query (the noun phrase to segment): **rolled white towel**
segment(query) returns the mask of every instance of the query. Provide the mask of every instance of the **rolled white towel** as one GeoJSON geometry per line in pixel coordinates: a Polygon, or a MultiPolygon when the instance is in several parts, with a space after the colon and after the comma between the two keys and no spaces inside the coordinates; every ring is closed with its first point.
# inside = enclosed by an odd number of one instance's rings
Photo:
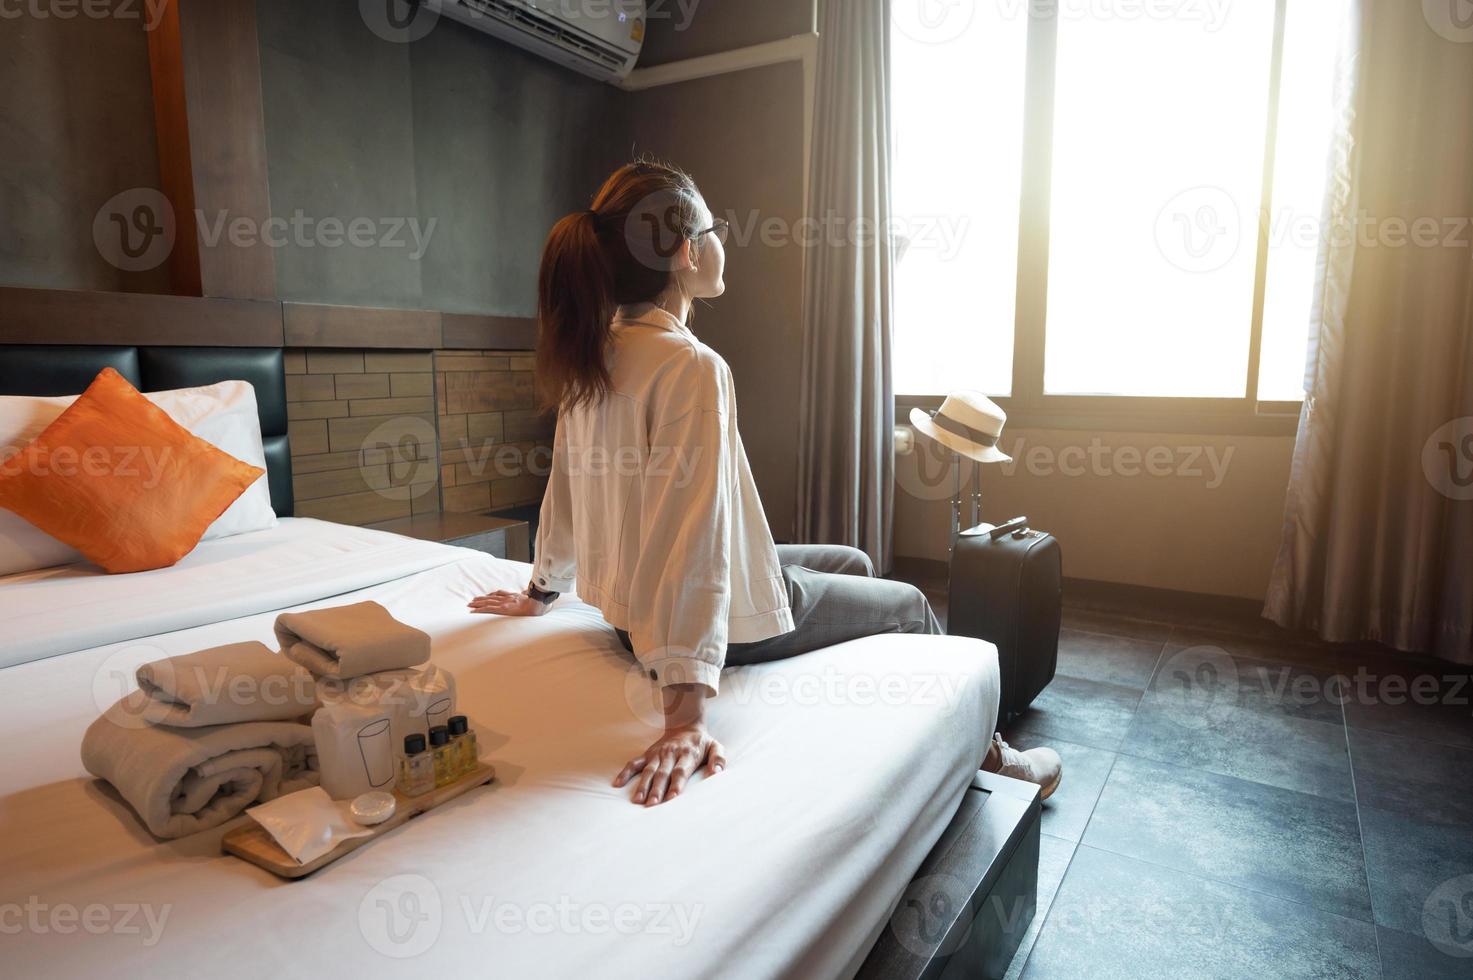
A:
{"type": "Polygon", "coordinates": [[[138,690],[116,703],[86,730],[81,750],[82,763],[89,772],[109,782],[133,808],[151,833],[160,838],[177,838],[215,827],[237,816],[250,805],[319,784],[316,750],[310,726],[280,721],[255,722],[190,728],[151,725],[144,718],[149,696],[138,690]]]}
{"type": "Polygon", "coordinates": [[[143,709],[143,718],[153,724],[180,727],[198,727],[245,722],[294,720],[310,716],[317,706],[316,681],[306,669],[259,642],[242,642],[148,663],[138,669],[136,679],[148,700],[143,709]]]}
{"type": "Polygon", "coordinates": [[[367,601],[350,605],[298,613],[282,613],[276,621],[275,632],[283,654],[318,676],[348,679],[376,672],[414,667],[427,661],[432,650],[429,634],[398,621],[379,603],[367,601]]]}

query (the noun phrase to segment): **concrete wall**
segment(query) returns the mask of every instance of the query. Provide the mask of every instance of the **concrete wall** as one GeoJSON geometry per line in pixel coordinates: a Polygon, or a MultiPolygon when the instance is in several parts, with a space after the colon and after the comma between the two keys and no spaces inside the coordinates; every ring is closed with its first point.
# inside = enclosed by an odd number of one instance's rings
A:
{"type": "Polygon", "coordinates": [[[620,93],[445,18],[414,43],[391,43],[374,34],[364,23],[355,4],[257,0],[272,206],[275,217],[406,222],[402,245],[326,248],[294,241],[276,253],[278,293],[285,300],[529,316],[535,311],[535,276],[544,236],[557,217],[584,206],[627,142],[619,123],[620,93]],[[412,229],[427,246],[419,256],[412,229]]]}
{"type": "MultiPolygon", "coordinates": [[[[1053,532],[1062,543],[1065,576],[1262,600],[1279,542],[1294,439],[1288,436],[1203,436],[1039,430],[1006,431],[1001,446],[1014,457],[1014,463],[986,466],[983,478],[983,519],[996,523],[1016,515],[1027,515],[1032,525],[1053,532]]],[[[916,453],[897,457],[896,545],[899,555],[944,561],[947,555],[952,481],[932,443],[918,436],[916,453]]]]}
{"type": "Polygon", "coordinates": [[[640,65],[650,66],[758,44],[809,32],[814,29],[814,0],[648,0],[648,28],[640,65]]]}
{"type": "MultiPolygon", "coordinates": [[[[727,359],[736,380],[743,439],[775,538],[792,540],[796,488],[797,414],[802,332],[802,249],[786,241],[783,232],[804,215],[804,91],[801,65],[788,63],[634,93],[628,100],[636,149],[672,160],[694,175],[714,212],[737,225],[728,246],[727,294],[718,301],[697,309],[693,330],[727,359]],[[764,221],[779,230],[775,237],[760,234],[764,221]]],[[[815,7],[812,0],[670,0],[652,8],[642,67],[713,54],[812,31],[815,7]]]]}
{"type": "Polygon", "coordinates": [[[789,63],[634,93],[634,130],[638,149],[673,161],[693,174],[714,213],[732,220],[734,227],[727,249],[726,295],[708,305],[698,304],[692,326],[694,333],[721,353],[732,368],[738,397],[741,431],[772,531],[778,540],[791,540],[796,489],[797,413],[801,361],[802,277],[803,250],[781,235],[763,237],[763,223],[790,230],[803,213],[803,81],[801,65],[789,63]]]}
{"type": "MultiPolygon", "coordinates": [[[[586,205],[601,177],[635,151],[669,157],[694,173],[716,212],[736,219],[725,298],[697,311],[694,330],[726,356],[736,374],[743,435],[776,537],[792,536],[801,332],[801,249],[742,234],[769,219],[788,224],[802,215],[802,81],[798,65],[780,65],[633,94],[592,82],[449,21],[412,45],[385,42],[365,27],[354,4],[257,0],[273,211],[278,217],[416,219],[423,233],[435,222],[427,251],[416,261],[412,248],[284,247],[276,256],[279,294],[289,300],[531,315],[540,243],[556,217],[586,205]]],[[[1017,429],[1025,448],[1013,470],[990,468],[985,477],[985,516],[995,520],[1021,512],[1060,536],[1070,576],[1261,598],[1279,537],[1293,438],[1098,435],[1110,461],[1099,473],[1089,457],[1093,433],[1017,429]],[[1178,467],[1198,448],[1200,476],[1135,474],[1124,448],[1169,447],[1178,467]],[[1215,485],[1208,449],[1227,467],[1215,485]]],[[[130,275],[107,264],[93,243],[92,222],[100,206],[118,192],[159,183],[145,33],[136,19],[10,20],[0,38],[0,284],[164,292],[164,270],[130,275]]],[[[653,65],[785,37],[811,29],[814,7],[808,0],[672,0],[651,24],[643,64],[653,65]]],[[[896,549],[902,556],[945,559],[949,489],[917,469],[922,457],[900,458],[896,549]]],[[[373,374],[321,361],[312,377],[303,358],[292,407],[303,455],[331,456],[330,420],[308,415],[352,409],[353,377],[338,395],[338,374],[373,374]]],[[[330,478],[316,475],[303,489],[315,494],[330,478]]]]}
{"type": "MultiPolygon", "coordinates": [[[[138,273],[124,272],[106,262],[94,241],[93,225],[100,208],[117,194],[136,188],[158,188],[159,178],[147,43],[142,21],[134,17],[19,17],[5,19],[0,34],[0,187],[0,284],[37,287],[150,292],[167,289],[167,269],[138,273]]],[[[146,5],[134,4],[141,15],[146,5]]]]}

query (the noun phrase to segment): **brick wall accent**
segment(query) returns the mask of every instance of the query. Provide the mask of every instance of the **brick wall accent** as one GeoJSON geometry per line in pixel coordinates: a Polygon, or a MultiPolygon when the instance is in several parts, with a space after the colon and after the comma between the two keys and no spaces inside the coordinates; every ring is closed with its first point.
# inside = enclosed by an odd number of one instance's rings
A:
{"type": "Polygon", "coordinates": [[[555,425],[553,416],[538,412],[533,384],[534,357],[526,351],[437,351],[435,357],[437,410],[440,436],[440,475],[443,509],[449,512],[479,512],[541,501],[555,425]]]}
{"type": "Polygon", "coordinates": [[[541,502],[555,423],[536,409],[533,381],[534,356],[525,351],[385,351],[293,349],[286,352],[287,393],[297,515],[360,525],[437,511],[474,512],[541,502]]]}
{"type": "Polygon", "coordinates": [[[290,350],[286,351],[286,382],[297,516],[360,525],[439,510],[439,464],[437,447],[433,355],[429,352],[290,350]]]}

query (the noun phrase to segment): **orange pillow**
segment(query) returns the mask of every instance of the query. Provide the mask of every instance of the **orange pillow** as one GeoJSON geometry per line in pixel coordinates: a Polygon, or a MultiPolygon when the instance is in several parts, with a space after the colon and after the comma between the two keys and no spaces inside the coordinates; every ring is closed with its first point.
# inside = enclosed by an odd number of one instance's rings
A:
{"type": "Polygon", "coordinates": [[[188,432],[111,368],[105,368],[74,403],[23,450],[0,463],[0,506],[12,511],[41,530],[67,544],[112,574],[172,566],[194,548],[207,529],[265,471],[239,460],[188,432]]]}

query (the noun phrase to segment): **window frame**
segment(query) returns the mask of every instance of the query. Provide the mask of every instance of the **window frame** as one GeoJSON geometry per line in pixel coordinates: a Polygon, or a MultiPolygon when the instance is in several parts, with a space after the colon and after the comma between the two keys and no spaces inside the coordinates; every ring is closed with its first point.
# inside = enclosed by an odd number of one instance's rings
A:
{"type": "MultiPolygon", "coordinates": [[[[1013,424],[1026,427],[1198,433],[1291,434],[1296,431],[1303,402],[1259,400],[1258,394],[1287,8],[1288,0],[1275,0],[1275,16],[1254,291],[1249,334],[1249,358],[1242,397],[1159,397],[1153,396],[1048,394],[1043,390],[1046,345],[1055,93],[1059,12],[1062,6],[1054,0],[1030,0],[1024,99],[1023,163],[1020,202],[1012,384],[1012,395],[994,398],[1013,424]]],[[[942,394],[896,394],[899,408],[938,409],[942,394]]]]}

